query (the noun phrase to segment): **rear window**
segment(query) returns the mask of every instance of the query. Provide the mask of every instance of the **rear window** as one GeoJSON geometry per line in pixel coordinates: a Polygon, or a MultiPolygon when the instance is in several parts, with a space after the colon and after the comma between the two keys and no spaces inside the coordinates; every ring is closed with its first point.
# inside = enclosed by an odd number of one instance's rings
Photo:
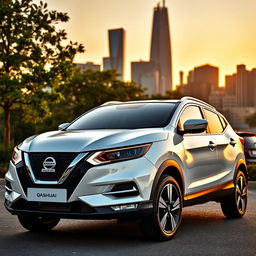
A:
{"type": "Polygon", "coordinates": [[[219,116],[221,122],[223,127],[223,130],[225,130],[227,126],[227,124],[223,117],[221,116],[219,116]]]}
{"type": "Polygon", "coordinates": [[[107,106],[100,107],[86,113],[82,116],[73,122],[66,130],[83,130],[106,129],[128,129],[151,128],[164,127],[169,123],[175,109],[176,103],[129,103],[131,104],[126,104],[107,106]]]}

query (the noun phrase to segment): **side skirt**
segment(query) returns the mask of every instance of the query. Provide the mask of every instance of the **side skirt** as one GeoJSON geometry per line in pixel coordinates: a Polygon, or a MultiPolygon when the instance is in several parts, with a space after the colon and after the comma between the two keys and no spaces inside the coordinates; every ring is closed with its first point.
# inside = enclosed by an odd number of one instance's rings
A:
{"type": "Polygon", "coordinates": [[[226,182],[222,184],[215,187],[210,188],[205,190],[184,196],[184,207],[198,204],[202,204],[211,201],[215,201],[219,202],[221,198],[230,195],[235,190],[233,181],[229,181],[231,182],[226,182]]]}

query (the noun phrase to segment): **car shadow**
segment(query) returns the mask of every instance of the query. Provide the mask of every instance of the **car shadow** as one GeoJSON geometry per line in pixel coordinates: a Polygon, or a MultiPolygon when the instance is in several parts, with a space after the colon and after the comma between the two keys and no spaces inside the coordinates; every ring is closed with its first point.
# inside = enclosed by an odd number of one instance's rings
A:
{"type": "MultiPolygon", "coordinates": [[[[140,230],[138,222],[122,222],[120,223],[115,220],[106,221],[84,220],[61,220],[61,221],[56,228],[49,232],[37,233],[39,232],[30,232],[23,229],[21,230],[25,232],[18,232],[7,237],[9,241],[11,238],[13,244],[18,241],[28,241],[32,243],[54,243],[54,246],[60,246],[64,244],[77,245],[83,245],[88,244],[97,246],[100,243],[109,244],[118,243],[118,245],[137,242],[148,243],[148,241],[143,236],[140,230]]],[[[185,239],[187,235],[191,235],[191,232],[199,234],[212,231],[213,225],[215,228],[222,227],[223,229],[223,224],[228,225],[228,221],[224,217],[224,216],[218,213],[207,214],[201,211],[190,211],[188,212],[184,212],[183,217],[182,224],[178,233],[174,239],[176,240],[185,239]]]]}

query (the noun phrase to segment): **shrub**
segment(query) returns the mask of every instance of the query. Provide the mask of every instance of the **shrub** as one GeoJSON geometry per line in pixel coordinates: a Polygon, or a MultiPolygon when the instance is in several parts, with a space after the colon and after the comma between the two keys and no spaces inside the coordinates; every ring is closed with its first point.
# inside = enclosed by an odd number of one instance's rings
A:
{"type": "Polygon", "coordinates": [[[13,147],[9,147],[8,150],[4,150],[4,147],[1,143],[0,145],[0,178],[4,177],[5,172],[6,173],[8,166],[9,161],[11,158],[12,153],[13,149],[13,147]]]}
{"type": "Polygon", "coordinates": [[[251,164],[247,166],[248,170],[249,178],[250,181],[256,181],[256,165],[255,164],[251,164]]]}

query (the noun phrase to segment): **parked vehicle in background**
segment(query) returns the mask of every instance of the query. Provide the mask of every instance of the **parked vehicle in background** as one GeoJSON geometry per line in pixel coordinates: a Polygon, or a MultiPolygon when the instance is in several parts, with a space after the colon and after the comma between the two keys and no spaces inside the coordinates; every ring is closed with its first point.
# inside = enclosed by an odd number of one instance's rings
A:
{"type": "Polygon", "coordinates": [[[240,131],[242,132],[237,132],[238,135],[244,139],[244,151],[246,159],[246,162],[249,164],[256,164],[256,133],[250,132],[244,132],[240,131]]]}

